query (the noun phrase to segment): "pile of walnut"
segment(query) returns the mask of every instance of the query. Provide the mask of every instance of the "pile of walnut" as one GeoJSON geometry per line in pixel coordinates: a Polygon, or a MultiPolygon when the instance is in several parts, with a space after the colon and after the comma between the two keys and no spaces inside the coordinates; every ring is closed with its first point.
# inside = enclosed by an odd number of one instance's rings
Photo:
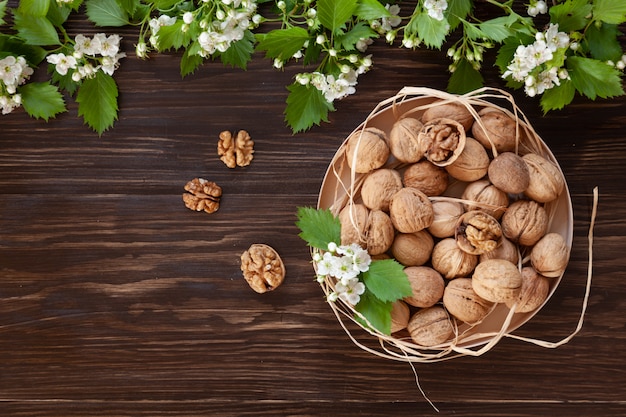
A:
{"type": "Polygon", "coordinates": [[[552,279],[560,277],[568,264],[569,249],[561,234],[548,233],[549,216],[544,205],[558,198],[565,184],[561,171],[554,163],[542,156],[528,151],[516,151],[516,122],[503,111],[489,107],[476,109],[487,134],[463,104],[447,103],[427,109],[419,119],[409,116],[396,121],[389,133],[372,126],[356,132],[347,141],[345,148],[347,165],[359,174],[363,174],[359,198],[340,212],[342,244],[359,243],[375,258],[393,257],[404,266],[414,294],[395,303],[392,312],[392,333],[408,331],[415,345],[430,347],[452,340],[456,323],[476,324],[484,319],[497,303],[503,303],[517,312],[530,312],[541,306],[548,296],[552,279]],[[461,198],[446,197],[452,184],[465,186],[461,198]]]}

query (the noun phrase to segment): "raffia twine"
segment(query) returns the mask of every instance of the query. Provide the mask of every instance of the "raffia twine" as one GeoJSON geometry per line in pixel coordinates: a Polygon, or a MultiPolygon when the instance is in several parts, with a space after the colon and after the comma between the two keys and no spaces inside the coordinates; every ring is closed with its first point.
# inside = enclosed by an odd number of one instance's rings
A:
{"type": "MultiPolygon", "coordinates": [[[[582,328],[591,288],[593,253],[593,233],[598,203],[598,187],[593,188],[593,203],[588,236],[588,267],[585,291],[580,314],[576,328],[570,335],[558,341],[554,342],[514,335],[508,331],[515,312],[515,305],[511,308],[503,321],[499,331],[474,333],[473,326],[463,330],[456,326],[453,340],[436,346],[420,346],[411,341],[384,334],[375,329],[353,306],[340,300],[328,302],[339,323],[354,344],[365,351],[383,358],[410,363],[418,386],[423,395],[413,363],[432,363],[464,356],[481,356],[490,350],[504,337],[515,339],[547,348],[555,348],[569,342],[582,328]],[[353,335],[349,327],[351,322],[378,340],[378,347],[374,348],[362,342],[353,335]],[[356,317],[363,321],[367,326],[361,324],[356,317]]],[[[491,107],[503,111],[516,121],[516,152],[534,152],[549,158],[560,169],[557,162],[534,130],[526,117],[515,103],[513,97],[505,91],[487,87],[459,96],[424,87],[405,87],[396,95],[378,104],[359,128],[362,132],[374,116],[384,110],[391,111],[396,119],[422,112],[430,107],[449,102],[462,103],[474,117],[475,121],[487,132],[475,108],[491,107]],[[430,98],[435,100],[426,104],[417,105],[407,111],[400,113],[399,105],[412,98],[430,98]],[[508,107],[502,107],[492,101],[503,101],[508,107]]],[[[333,175],[337,181],[331,210],[336,216],[345,205],[353,205],[358,197],[364,176],[350,170],[350,181],[346,184],[342,179],[346,169],[345,141],[331,163],[331,168],[326,176],[333,175]]],[[[319,284],[327,297],[334,291],[335,281],[328,279],[319,284]]],[[[554,214],[554,208],[549,203],[544,206],[548,214],[551,224],[554,214]]],[[[360,142],[360,136],[353,162],[349,165],[354,167],[360,142]]],[[[496,157],[497,151],[492,141],[492,152],[496,157]]],[[[519,267],[527,260],[520,256],[519,267]]],[[[568,247],[571,251],[571,236],[568,236],[568,247]]],[[[451,197],[431,197],[431,199],[445,199],[451,197]]],[[[436,409],[430,400],[424,395],[430,404],[436,409]]]]}

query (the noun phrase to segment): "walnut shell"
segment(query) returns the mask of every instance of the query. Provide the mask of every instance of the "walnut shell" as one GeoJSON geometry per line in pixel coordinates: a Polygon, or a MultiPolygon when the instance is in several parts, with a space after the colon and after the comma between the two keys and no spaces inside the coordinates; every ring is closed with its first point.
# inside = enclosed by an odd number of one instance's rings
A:
{"type": "Polygon", "coordinates": [[[373,171],[365,177],[361,190],[361,197],[364,205],[370,209],[375,210],[389,211],[389,202],[392,196],[403,187],[401,175],[397,170],[381,168],[373,171]]]}
{"type": "Polygon", "coordinates": [[[478,204],[465,203],[464,206],[467,211],[474,210],[481,210],[490,215],[498,220],[501,218],[506,208],[509,204],[509,200],[507,194],[496,187],[492,183],[487,180],[478,180],[467,185],[462,195],[462,199],[475,202],[478,204]]]}
{"type": "Polygon", "coordinates": [[[354,243],[358,244],[364,248],[366,247],[366,236],[368,224],[369,211],[365,205],[361,204],[347,204],[340,212],[338,216],[341,226],[341,245],[348,245],[354,243]]]}
{"type": "Polygon", "coordinates": [[[554,278],[560,277],[565,271],[569,260],[569,248],[564,238],[559,233],[548,233],[539,240],[533,247],[530,255],[531,263],[537,272],[545,277],[554,278]]]}
{"type": "Polygon", "coordinates": [[[371,210],[368,217],[366,236],[366,249],[370,255],[377,255],[385,253],[391,246],[394,240],[395,231],[390,218],[386,213],[380,210],[371,210]]]}
{"type": "Polygon", "coordinates": [[[425,110],[421,118],[422,122],[426,123],[439,118],[447,118],[459,122],[464,128],[467,133],[471,128],[475,118],[464,104],[457,102],[450,102],[448,103],[436,105],[425,110]]]}
{"type": "Polygon", "coordinates": [[[461,250],[458,246],[454,238],[446,238],[434,245],[431,260],[433,268],[443,275],[445,278],[450,279],[460,277],[466,277],[470,275],[478,263],[478,257],[461,250]]]}
{"type": "Polygon", "coordinates": [[[395,122],[389,134],[389,145],[391,153],[398,161],[406,163],[413,163],[419,161],[424,155],[430,145],[429,141],[424,141],[424,138],[419,138],[419,133],[423,126],[422,122],[414,118],[408,117],[404,117],[395,122]]]}
{"type": "Polygon", "coordinates": [[[410,308],[406,303],[401,300],[397,300],[392,303],[391,318],[391,333],[394,333],[404,329],[407,327],[410,317],[410,308]]]}
{"type": "Polygon", "coordinates": [[[514,264],[518,264],[520,255],[518,246],[513,243],[507,239],[503,236],[501,240],[501,244],[493,250],[480,255],[479,262],[482,262],[489,259],[504,259],[514,264]]]}
{"type": "Polygon", "coordinates": [[[409,165],[404,172],[402,179],[404,186],[418,189],[428,196],[437,196],[442,194],[448,186],[448,174],[444,169],[435,165],[426,159],[425,160],[409,165]]]}
{"type": "Polygon", "coordinates": [[[435,305],[443,296],[445,284],[442,276],[435,270],[429,267],[423,266],[412,266],[404,269],[412,289],[412,295],[407,297],[403,298],[405,302],[413,306],[423,308],[435,305]]]}
{"type": "Polygon", "coordinates": [[[414,343],[421,346],[428,347],[434,346],[443,343],[452,337],[454,333],[454,327],[448,314],[444,308],[440,306],[434,306],[420,310],[413,315],[409,321],[407,328],[414,343]]]}
{"type": "Polygon", "coordinates": [[[472,127],[472,135],[477,140],[488,150],[492,150],[492,146],[496,148],[497,153],[511,151],[515,151],[517,142],[516,135],[516,121],[501,110],[489,107],[487,107],[477,112],[480,117],[480,121],[475,121],[472,127]],[[485,129],[480,124],[484,125],[485,129]]]}
{"type": "Polygon", "coordinates": [[[523,156],[523,161],[527,164],[529,171],[530,181],[525,193],[529,198],[538,202],[543,203],[555,200],[561,193],[565,186],[565,181],[561,172],[557,166],[547,159],[539,155],[530,153],[523,156]]]}
{"type": "Polygon", "coordinates": [[[455,161],[445,167],[449,175],[461,181],[470,182],[478,180],[485,176],[487,173],[490,162],[490,158],[485,149],[478,141],[470,137],[466,137],[466,141],[464,149],[455,161]]]}
{"type": "Polygon", "coordinates": [[[366,128],[355,132],[348,138],[346,145],[346,159],[349,167],[353,169],[357,173],[368,173],[383,166],[387,160],[390,153],[385,132],[377,128],[371,127],[366,128]]]}
{"type": "Polygon", "coordinates": [[[455,234],[455,238],[458,246],[465,252],[475,255],[479,255],[494,250],[501,244],[502,238],[502,230],[500,225],[496,219],[484,212],[478,210],[475,210],[464,213],[459,219],[455,234]]]}
{"type": "Polygon", "coordinates": [[[445,289],[443,296],[443,304],[450,314],[462,321],[470,324],[474,324],[482,320],[491,310],[493,303],[484,299],[474,292],[472,285],[472,280],[469,278],[456,278],[449,282],[445,289]]]}
{"type": "Polygon", "coordinates": [[[422,192],[414,188],[408,187],[404,187],[393,195],[389,205],[391,219],[395,228],[402,233],[413,233],[424,229],[430,226],[433,220],[433,213],[432,204],[426,195],[422,192]]]}
{"type": "Polygon", "coordinates": [[[391,252],[394,258],[404,266],[417,266],[425,264],[430,258],[434,245],[434,241],[431,235],[425,229],[414,233],[398,233],[395,237],[391,246],[391,252]]]}
{"type": "Polygon", "coordinates": [[[252,244],[241,256],[241,268],[244,278],[252,289],[258,293],[263,293],[274,290],[283,282],[286,273],[284,265],[276,250],[269,246],[264,244],[252,244]]]}
{"type": "Polygon", "coordinates": [[[530,173],[527,165],[520,156],[512,152],[503,152],[494,158],[489,165],[488,170],[488,177],[492,184],[506,193],[515,194],[522,193],[528,188],[530,181],[530,173]]]}
{"type": "Polygon", "coordinates": [[[472,276],[472,287],[477,294],[486,300],[498,303],[505,303],[515,300],[518,296],[522,286],[522,278],[517,266],[508,261],[500,259],[490,259],[478,264],[476,267],[472,276]]]}
{"type": "Polygon", "coordinates": [[[506,303],[507,307],[512,308],[515,303],[517,303],[515,311],[519,313],[525,313],[533,311],[540,307],[548,297],[550,289],[549,280],[545,277],[539,274],[531,267],[525,267],[521,269],[522,282],[522,286],[518,297],[517,298],[506,303]]]}
{"type": "Polygon", "coordinates": [[[450,119],[442,118],[438,118],[430,121],[423,126],[419,134],[419,139],[430,144],[424,155],[426,159],[438,166],[442,167],[453,163],[463,151],[466,140],[466,135],[465,130],[460,123],[450,119]]]}
{"type": "Polygon", "coordinates": [[[454,236],[459,217],[464,213],[464,210],[462,204],[454,201],[438,200],[434,200],[432,204],[434,216],[432,224],[429,226],[428,231],[434,236],[440,238],[450,237],[454,236]]]}
{"type": "Polygon", "coordinates": [[[531,200],[519,200],[510,205],[510,206],[502,217],[501,224],[504,235],[512,241],[524,246],[531,246],[538,242],[547,232],[548,224],[548,216],[544,208],[536,202],[531,200]]]}

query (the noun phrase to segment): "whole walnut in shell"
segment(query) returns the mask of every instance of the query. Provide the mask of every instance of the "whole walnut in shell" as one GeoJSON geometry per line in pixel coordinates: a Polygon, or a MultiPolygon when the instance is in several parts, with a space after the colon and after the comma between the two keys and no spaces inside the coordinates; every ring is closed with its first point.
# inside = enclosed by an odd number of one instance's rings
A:
{"type": "Polygon", "coordinates": [[[472,280],[469,278],[456,278],[449,282],[445,289],[443,296],[443,304],[450,314],[462,321],[470,324],[474,324],[482,320],[491,310],[493,303],[484,299],[474,292],[472,285],[472,280]]]}
{"type": "Polygon", "coordinates": [[[504,259],[514,264],[517,264],[519,260],[519,248],[513,243],[509,240],[503,236],[501,240],[501,244],[493,250],[480,255],[479,262],[482,262],[489,259],[504,259]]]}
{"type": "Polygon", "coordinates": [[[364,204],[347,204],[340,212],[338,216],[341,226],[341,244],[344,245],[355,243],[365,248],[367,236],[366,236],[369,214],[369,210],[364,204]]]}
{"type": "Polygon", "coordinates": [[[509,206],[506,212],[502,217],[501,224],[504,235],[512,241],[524,246],[531,246],[538,242],[547,232],[548,224],[548,216],[544,208],[536,202],[531,200],[518,200],[509,206]]]}
{"type": "Polygon", "coordinates": [[[505,303],[517,299],[522,286],[522,278],[517,266],[508,261],[500,259],[492,259],[483,262],[477,265],[472,276],[472,287],[477,294],[486,300],[498,303],[505,303]]]}
{"type": "Polygon", "coordinates": [[[444,343],[454,335],[454,327],[448,314],[443,307],[437,305],[420,310],[413,315],[409,321],[407,328],[414,343],[420,346],[430,347],[444,343]]]}
{"type": "Polygon", "coordinates": [[[422,122],[426,123],[439,118],[447,118],[459,122],[467,133],[471,128],[474,121],[474,117],[465,105],[459,102],[448,102],[450,103],[438,104],[425,110],[421,118],[422,122]]]}
{"type": "Polygon", "coordinates": [[[394,240],[395,231],[390,218],[386,213],[380,210],[371,210],[369,214],[366,230],[366,249],[370,255],[379,255],[385,253],[391,246],[394,240]]]}
{"type": "Polygon", "coordinates": [[[485,176],[487,173],[490,162],[490,158],[485,149],[480,143],[471,137],[467,137],[464,149],[455,161],[445,167],[446,171],[453,177],[461,181],[470,182],[478,180],[485,176]]]}
{"type": "Polygon", "coordinates": [[[404,329],[407,327],[410,316],[410,308],[403,300],[397,300],[392,303],[391,318],[391,333],[394,333],[404,329]]]}
{"type": "Polygon", "coordinates": [[[404,186],[418,189],[428,196],[437,196],[442,194],[448,186],[448,174],[444,169],[435,165],[427,160],[423,160],[408,166],[404,172],[402,179],[404,186]]]}
{"type": "Polygon", "coordinates": [[[387,160],[390,153],[385,132],[375,127],[369,127],[355,132],[348,138],[346,145],[346,159],[349,167],[353,169],[357,173],[368,173],[383,166],[387,160]]]}
{"type": "Polygon", "coordinates": [[[462,199],[471,201],[477,204],[465,203],[464,206],[467,211],[474,210],[481,210],[499,220],[502,216],[506,208],[509,204],[509,200],[507,194],[493,185],[489,180],[478,180],[467,185],[462,195],[462,199]]]}
{"type": "Polygon", "coordinates": [[[486,148],[491,151],[494,146],[497,153],[511,151],[515,151],[517,142],[516,135],[516,121],[500,109],[485,107],[477,113],[481,117],[473,123],[472,130],[472,135],[477,140],[486,148]]]}
{"type": "Polygon", "coordinates": [[[466,134],[464,128],[460,123],[450,119],[442,118],[438,118],[430,121],[423,126],[419,134],[418,138],[423,141],[429,143],[429,146],[425,153],[425,158],[437,166],[445,166],[454,162],[462,152],[464,148],[466,140],[466,134]]]}
{"type": "Polygon", "coordinates": [[[548,233],[539,240],[532,248],[530,257],[532,265],[538,273],[546,277],[553,278],[559,277],[565,272],[569,259],[569,248],[564,238],[559,233],[548,233]]]}
{"type": "Polygon", "coordinates": [[[455,234],[455,238],[458,246],[465,252],[475,255],[479,255],[494,250],[501,244],[502,238],[502,230],[500,225],[496,219],[484,212],[478,210],[475,210],[464,213],[459,219],[455,234]]]}
{"type": "Polygon", "coordinates": [[[412,289],[412,295],[407,297],[403,298],[405,302],[413,306],[423,308],[435,305],[443,296],[445,284],[442,276],[432,268],[424,266],[413,266],[404,269],[412,289]]]}
{"type": "Polygon", "coordinates": [[[524,192],[528,187],[530,183],[530,173],[527,165],[521,157],[512,152],[503,152],[494,158],[489,165],[488,170],[488,177],[492,184],[506,193],[515,194],[524,192]]]}
{"type": "Polygon", "coordinates": [[[425,264],[430,258],[434,245],[434,241],[431,235],[425,229],[414,233],[398,233],[395,237],[391,246],[391,252],[394,258],[404,266],[417,266],[425,264]]]}
{"type": "Polygon", "coordinates": [[[430,145],[430,141],[424,141],[423,138],[419,138],[419,133],[423,126],[422,121],[409,117],[405,117],[396,121],[392,127],[389,136],[389,145],[391,153],[398,161],[406,163],[413,163],[419,161],[424,155],[430,145]]]}
{"type": "Polygon", "coordinates": [[[462,204],[454,201],[440,200],[434,200],[432,204],[434,216],[432,224],[429,226],[428,231],[434,236],[440,238],[450,237],[454,236],[458,220],[464,212],[462,204]]]}
{"type": "Polygon", "coordinates": [[[536,154],[531,153],[523,156],[522,158],[527,165],[529,170],[530,181],[525,193],[529,198],[538,202],[543,203],[555,200],[561,193],[565,186],[565,181],[561,172],[557,166],[546,158],[536,154]]]}
{"type": "Polygon", "coordinates": [[[393,195],[403,187],[401,175],[397,170],[382,168],[373,171],[365,177],[361,190],[361,196],[364,205],[370,209],[375,210],[389,211],[389,203],[393,195]]]}
{"type": "Polygon", "coordinates": [[[433,220],[433,213],[432,204],[426,195],[422,192],[414,188],[408,187],[404,187],[392,196],[389,207],[391,219],[395,228],[402,233],[413,233],[424,229],[430,226],[433,220]]]}
{"type": "Polygon", "coordinates": [[[454,238],[446,238],[434,245],[431,260],[433,268],[443,275],[445,278],[450,279],[460,277],[465,277],[469,276],[476,266],[478,262],[478,256],[470,254],[459,248],[454,238]]]}
{"type": "Polygon", "coordinates": [[[525,267],[521,269],[522,285],[519,295],[516,299],[506,302],[507,307],[511,308],[517,303],[515,311],[519,313],[525,313],[533,311],[540,307],[548,297],[550,289],[549,280],[545,277],[539,274],[531,267],[525,267]]]}

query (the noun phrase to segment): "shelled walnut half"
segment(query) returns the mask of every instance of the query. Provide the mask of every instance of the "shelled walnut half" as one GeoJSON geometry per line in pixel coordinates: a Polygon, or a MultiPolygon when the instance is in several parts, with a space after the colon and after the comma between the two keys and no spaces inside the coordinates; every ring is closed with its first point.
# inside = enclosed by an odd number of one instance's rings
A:
{"type": "Polygon", "coordinates": [[[278,253],[270,246],[263,244],[252,244],[249,249],[242,253],[241,258],[241,269],[245,279],[253,290],[258,293],[264,293],[275,289],[282,284],[286,273],[284,265],[278,253]]]}
{"type": "Polygon", "coordinates": [[[217,150],[221,160],[230,168],[247,166],[252,162],[254,150],[253,148],[254,144],[248,132],[244,130],[240,130],[235,137],[230,131],[223,131],[219,134],[219,138],[217,150]]]}
{"type": "Polygon", "coordinates": [[[187,193],[183,193],[182,197],[185,205],[188,208],[195,211],[204,211],[210,214],[216,212],[219,208],[219,204],[222,193],[222,188],[215,183],[202,178],[194,178],[185,185],[184,188],[187,193]]]}

